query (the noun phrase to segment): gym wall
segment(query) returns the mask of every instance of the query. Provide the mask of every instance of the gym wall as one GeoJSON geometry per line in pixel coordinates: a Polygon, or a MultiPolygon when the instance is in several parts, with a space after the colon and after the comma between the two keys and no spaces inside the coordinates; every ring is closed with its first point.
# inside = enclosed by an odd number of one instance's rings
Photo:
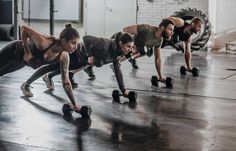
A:
{"type": "Polygon", "coordinates": [[[233,29],[234,30],[236,30],[236,16],[235,18],[236,12],[236,8],[235,10],[236,5],[236,1],[234,0],[215,0],[216,2],[216,11],[214,18],[215,16],[215,32],[216,34],[233,29]]]}
{"type": "MultiPolygon", "coordinates": [[[[29,25],[36,30],[45,34],[50,34],[49,22],[49,18],[50,14],[49,9],[50,1],[48,0],[18,0],[19,4],[18,5],[20,13],[22,11],[21,15],[19,18],[19,25],[29,25]],[[30,15],[28,14],[29,6],[29,1],[30,3],[30,15]]],[[[55,5],[53,10],[57,11],[54,14],[54,36],[58,37],[60,33],[66,23],[72,23],[72,26],[78,29],[79,31],[83,33],[83,28],[82,28],[80,23],[82,20],[81,7],[82,9],[82,0],[54,0],[55,5]]]]}
{"type": "Polygon", "coordinates": [[[179,10],[183,8],[188,8],[188,7],[192,8],[196,8],[202,11],[207,14],[208,14],[208,0],[138,0],[138,8],[137,19],[137,23],[144,23],[156,25],[160,23],[161,19],[162,19],[173,14],[174,12],[179,10]]]}
{"type": "MultiPolygon", "coordinates": [[[[62,20],[79,21],[81,20],[80,15],[80,10],[81,6],[80,0],[69,0],[71,1],[63,0],[55,0],[55,4],[54,8],[56,12],[54,13],[55,17],[55,20],[62,20]]],[[[49,7],[50,1],[48,0],[47,1],[41,0],[23,0],[23,19],[28,19],[29,16],[31,20],[32,19],[37,19],[42,20],[49,19],[49,7]],[[29,9],[30,11],[30,16],[29,13],[29,9]]]]}

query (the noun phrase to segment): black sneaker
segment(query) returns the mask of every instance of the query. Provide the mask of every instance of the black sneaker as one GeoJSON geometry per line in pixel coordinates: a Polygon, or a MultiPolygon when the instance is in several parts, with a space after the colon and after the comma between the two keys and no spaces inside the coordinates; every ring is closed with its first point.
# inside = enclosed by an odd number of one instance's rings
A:
{"type": "Polygon", "coordinates": [[[73,77],[74,75],[74,73],[70,72],[69,73],[69,77],[71,84],[73,88],[77,88],[78,87],[78,83],[75,82],[73,77]]]}
{"type": "Polygon", "coordinates": [[[132,65],[132,66],[134,69],[138,69],[138,66],[135,59],[130,58],[129,61],[132,65]]]}
{"type": "Polygon", "coordinates": [[[90,78],[91,79],[95,79],[94,71],[93,71],[92,67],[88,67],[85,69],[84,70],[88,75],[90,78]]]}

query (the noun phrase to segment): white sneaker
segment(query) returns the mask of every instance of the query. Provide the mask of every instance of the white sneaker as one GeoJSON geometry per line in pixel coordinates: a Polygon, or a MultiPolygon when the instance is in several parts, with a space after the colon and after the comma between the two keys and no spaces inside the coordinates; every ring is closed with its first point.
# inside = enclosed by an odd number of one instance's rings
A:
{"type": "Polygon", "coordinates": [[[54,90],[55,89],[54,84],[51,78],[48,77],[48,74],[46,74],[42,77],[44,78],[42,78],[46,85],[49,90],[54,90]]]}
{"type": "Polygon", "coordinates": [[[22,92],[24,95],[24,96],[29,97],[33,97],[32,91],[31,93],[30,90],[30,85],[27,85],[27,83],[23,83],[20,88],[21,88],[22,92]]]}

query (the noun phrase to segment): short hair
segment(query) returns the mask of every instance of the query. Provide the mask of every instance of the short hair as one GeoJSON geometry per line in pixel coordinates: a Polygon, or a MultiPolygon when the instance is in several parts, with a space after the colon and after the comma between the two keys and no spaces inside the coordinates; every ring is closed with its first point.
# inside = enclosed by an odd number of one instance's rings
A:
{"type": "Polygon", "coordinates": [[[191,23],[195,23],[193,24],[199,23],[197,22],[203,23],[201,19],[198,17],[194,17],[191,21],[191,23]]]}
{"type": "Polygon", "coordinates": [[[124,44],[131,42],[134,42],[134,39],[132,35],[126,32],[122,33],[119,37],[119,41],[123,42],[121,43],[124,44]]]}
{"type": "Polygon", "coordinates": [[[161,23],[159,24],[159,28],[160,27],[164,26],[165,28],[170,24],[175,25],[174,21],[170,19],[163,19],[161,23]]]}

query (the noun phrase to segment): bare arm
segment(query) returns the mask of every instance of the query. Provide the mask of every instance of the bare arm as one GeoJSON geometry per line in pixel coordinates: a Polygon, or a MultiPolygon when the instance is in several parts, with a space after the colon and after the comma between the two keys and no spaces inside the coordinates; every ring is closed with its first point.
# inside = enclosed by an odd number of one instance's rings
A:
{"type": "Polygon", "coordinates": [[[114,67],[114,70],[118,85],[122,93],[125,93],[126,89],[125,88],[123,77],[123,76],[122,72],[120,68],[120,64],[116,59],[113,63],[114,67]]]}
{"type": "Polygon", "coordinates": [[[137,35],[137,25],[130,25],[132,26],[128,26],[123,29],[123,32],[126,32],[132,34],[137,35]]]}
{"type": "Polygon", "coordinates": [[[67,52],[63,51],[60,56],[60,62],[61,74],[63,86],[64,89],[72,104],[75,106],[76,104],[72,89],[72,87],[68,76],[69,74],[69,70],[68,72],[69,66],[69,62],[70,62],[69,58],[69,54],[67,52]]]}
{"type": "Polygon", "coordinates": [[[161,80],[164,80],[163,75],[162,77],[161,66],[161,48],[159,47],[155,47],[154,54],[155,52],[155,65],[157,72],[159,76],[160,81],[161,80]]]}
{"type": "Polygon", "coordinates": [[[184,45],[183,49],[184,48],[185,61],[187,66],[187,69],[190,70],[192,69],[191,62],[191,43],[192,41],[191,36],[187,41],[183,42],[183,47],[184,45]]]}
{"type": "Polygon", "coordinates": [[[33,42],[36,46],[36,47],[40,49],[42,44],[43,44],[45,40],[44,36],[39,33],[31,28],[26,26],[22,26],[21,29],[21,36],[24,47],[24,50],[26,54],[32,53],[31,52],[29,46],[29,40],[33,41],[33,42]]]}
{"type": "Polygon", "coordinates": [[[184,24],[184,20],[178,17],[173,17],[171,16],[166,18],[169,19],[173,21],[174,21],[176,27],[178,27],[178,28],[183,26],[184,24]]]}

